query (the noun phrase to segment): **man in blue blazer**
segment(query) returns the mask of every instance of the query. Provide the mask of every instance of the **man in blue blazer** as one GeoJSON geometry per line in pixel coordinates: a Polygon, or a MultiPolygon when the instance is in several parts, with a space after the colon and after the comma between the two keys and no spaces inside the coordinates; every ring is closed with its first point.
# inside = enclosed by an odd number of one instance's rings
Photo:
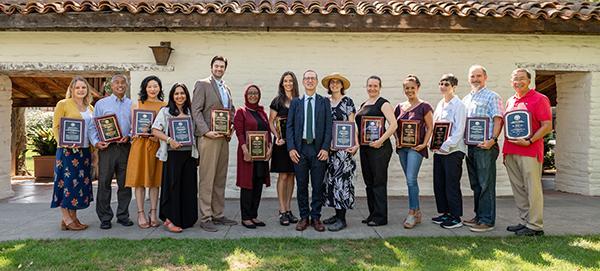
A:
{"type": "Polygon", "coordinates": [[[302,97],[296,98],[291,102],[287,120],[286,139],[288,151],[295,168],[297,188],[297,198],[301,219],[296,226],[296,230],[303,231],[311,224],[320,233],[326,229],[320,219],[323,202],[323,184],[331,141],[332,134],[332,117],[330,101],[316,93],[318,81],[316,72],[308,69],[303,76],[303,84],[305,88],[305,93],[302,97]],[[308,185],[310,175],[312,190],[312,200],[309,207],[308,185]]]}

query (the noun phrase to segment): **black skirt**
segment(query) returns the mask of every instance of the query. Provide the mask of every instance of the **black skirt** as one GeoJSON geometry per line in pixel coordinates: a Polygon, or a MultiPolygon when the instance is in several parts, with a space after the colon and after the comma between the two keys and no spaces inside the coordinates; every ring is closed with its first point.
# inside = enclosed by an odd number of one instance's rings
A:
{"type": "Polygon", "coordinates": [[[280,146],[276,145],[274,140],[273,145],[271,164],[271,172],[278,173],[294,173],[294,168],[293,163],[291,159],[287,150],[287,145],[285,144],[280,146]]]}

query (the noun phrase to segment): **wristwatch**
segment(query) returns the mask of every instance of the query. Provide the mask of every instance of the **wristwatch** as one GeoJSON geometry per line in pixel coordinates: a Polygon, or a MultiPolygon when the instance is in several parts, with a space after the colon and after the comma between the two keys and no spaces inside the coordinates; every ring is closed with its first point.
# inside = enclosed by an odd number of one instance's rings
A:
{"type": "Polygon", "coordinates": [[[494,136],[492,138],[496,144],[498,141],[498,137],[494,136]]]}
{"type": "Polygon", "coordinates": [[[532,143],[533,145],[533,143],[531,139],[532,138],[528,138],[527,140],[531,146],[532,143]]]}

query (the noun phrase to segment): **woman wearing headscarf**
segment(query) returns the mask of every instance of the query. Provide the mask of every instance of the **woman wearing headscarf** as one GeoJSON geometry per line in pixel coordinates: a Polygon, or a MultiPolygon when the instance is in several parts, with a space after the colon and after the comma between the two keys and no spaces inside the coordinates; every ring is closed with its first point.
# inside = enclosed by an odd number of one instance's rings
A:
{"type": "Polygon", "coordinates": [[[238,139],[237,162],[237,176],[236,185],[241,188],[240,197],[240,201],[242,224],[244,227],[253,229],[259,226],[265,226],[265,223],[257,219],[257,212],[259,207],[263,185],[270,186],[269,166],[268,161],[271,155],[271,130],[269,124],[267,115],[264,110],[263,106],[260,105],[261,92],[257,85],[250,85],[245,88],[244,94],[245,102],[244,106],[236,110],[234,118],[234,128],[238,139]],[[266,159],[264,161],[256,160],[252,160],[247,140],[247,132],[252,131],[263,131],[267,132],[265,143],[267,147],[266,159]]]}

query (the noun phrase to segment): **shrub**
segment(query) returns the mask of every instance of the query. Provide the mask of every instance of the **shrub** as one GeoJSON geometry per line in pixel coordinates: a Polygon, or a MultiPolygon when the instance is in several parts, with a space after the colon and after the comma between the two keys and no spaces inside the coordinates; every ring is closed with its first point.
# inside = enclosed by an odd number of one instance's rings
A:
{"type": "Polygon", "coordinates": [[[55,154],[57,149],[57,142],[52,129],[53,112],[46,112],[39,110],[28,110],[26,114],[26,130],[29,148],[30,149],[42,156],[55,154]]]}

